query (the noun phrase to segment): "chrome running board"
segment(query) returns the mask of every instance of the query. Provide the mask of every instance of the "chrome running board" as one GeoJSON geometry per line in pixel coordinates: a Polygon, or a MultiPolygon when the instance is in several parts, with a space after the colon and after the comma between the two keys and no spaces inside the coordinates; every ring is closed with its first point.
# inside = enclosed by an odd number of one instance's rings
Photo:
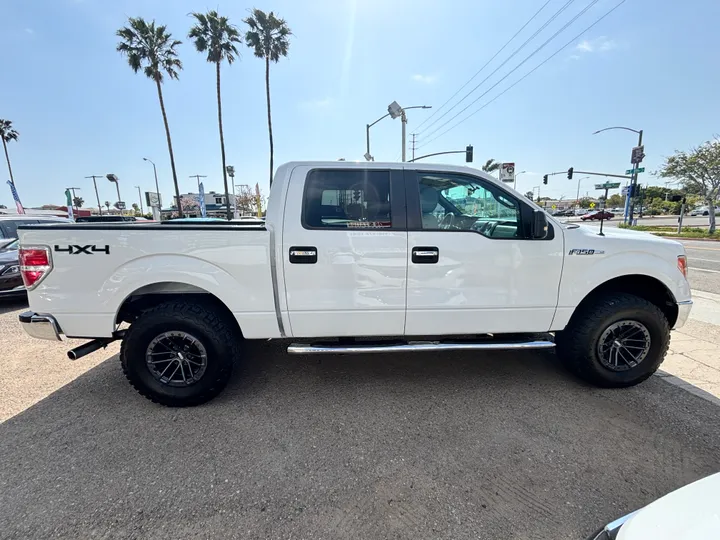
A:
{"type": "Polygon", "coordinates": [[[322,345],[304,344],[291,344],[286,351],[290,354],[358,354],[381,353],[410,352],[466,350],[483,350],[487,351],[506,350],[550,349],[555,347],[555,343],[551,341],[498,342],[491,341],[474,343],[470,342],[461,342],[457,343],[443,342],[412,341],[405,344],[391,343],[385,345],[376,343],[372,344],[353,343],[348,345],[342,344],[326,344],[322,345]]]}

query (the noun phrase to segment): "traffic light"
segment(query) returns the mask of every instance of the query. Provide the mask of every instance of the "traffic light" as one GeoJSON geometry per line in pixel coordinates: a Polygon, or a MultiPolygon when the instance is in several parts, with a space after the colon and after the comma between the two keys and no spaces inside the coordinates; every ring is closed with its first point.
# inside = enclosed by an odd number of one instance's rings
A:
{"type": "Polygon", "coordinates": [[[473,161],[473,147],[472,145],[468,145],[467,147],[466,145],[466,163],[472,163],[473,161]]]}
{"type": "Polygon", "coordinates": [[[574,168],[572,167],[570,167],[567,172],[567,177],[568,179],[572,179],[573,178],[573,174],[574,168]]]}
{"type": "Polygon", "coordinates": [[[547,185],[548,183],[548,176],[547,174],[543,176],[543,184],[547,185]]]}

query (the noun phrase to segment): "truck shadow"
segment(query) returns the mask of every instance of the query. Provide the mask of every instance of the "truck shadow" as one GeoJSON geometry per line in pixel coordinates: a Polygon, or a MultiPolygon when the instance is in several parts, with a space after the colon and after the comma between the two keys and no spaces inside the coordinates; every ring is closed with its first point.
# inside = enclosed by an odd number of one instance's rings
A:
{"type": "Polygon", "coordinates": [[[99,534],[115,537],[243,537],[264,537],[396,538],[519,537],[585,537],[591,530],[678,487],[717,470],[720,453],[720,420],[716,406],[656,377],[635,388],[615,391],[585,387],[563,372],[552,353],[436,354],[304,357],[288,357],[281,343],[250,343],[247,362],[236,371],[226,391],[211,403],[191,409],[172,409],[155,405],[136,394],[122,376],[117,357],[113,357],[0,426],[0,527],[4,538],[88,537],[99,534]]]}
{"type": "Polygon", "coordinates": [[[0,296],[0,315],[28,307],[27,296],[11,297],[4,298],[0,296]]]}

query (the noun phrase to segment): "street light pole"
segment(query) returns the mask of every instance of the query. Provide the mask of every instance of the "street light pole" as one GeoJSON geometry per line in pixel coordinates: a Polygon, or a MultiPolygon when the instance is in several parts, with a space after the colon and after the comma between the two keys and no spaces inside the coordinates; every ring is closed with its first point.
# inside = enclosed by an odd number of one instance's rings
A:
{"type": "Polygon", "coordinates": [[[232,183],[233,205],[233,214],[234,218],[238,218],[237,198],[236,189],[234,181],[235,171],[234,166],[228,165],[226,168],[227,173],[231,178],[232,183]]]}
{"type": "Polygon", "coordinates": [[[578,178],[578,182],[576,198],[576,205],[580,206],[579,205],[579,200],[580,186],[581,180],[589,178],[589,176],[584,176],[586,177],[582,177],[578,178]]]}
{"type": "Polygon", "coordinates": [[[123,209],[119,208],[120,204],[119,203],[122,202],[119,189],[119,180],[117,176],[117,175],[111,173],[106,175],[106,178],[111,182],[115,183],[117,192],[118,199],[118,209],[120,212],[122,216],[123,214],[123,209]]]}
{"type": "Polygon", "coordinates": [[[516,190],[516,186],[517,178],[520,174],[524,174],[528,172],[526,171],[522,171],[515,174],[513,189],[516,190]]]}
{"type": "Polygon", "coordinates": [[[96,178],[102,178],[102,175],[93,175],[89,176],[86,176],[85,179],[92,178],[94,185],[95,192],[96,194],[99,211],[99,215],[102,215],[102,208],[99,197],[98,190],[96,182],[96,178]]]}
{"type": "MultiPolygon", "coordinates": [[[[638,173],[637,171],[639,163],[632,163],[633,167],[632,176],[630,185],[631,187],[632,195],[626,199],[625,216],[625,222],[626,224],[628,219],[631,226],[633,222],[634,206],[634,198],[636,193],[638,173]]],[[[642,147],[643,130],[637,130],[623,126],[615,126],[604,128],[593,133],[593,135],[609,130],[615,130],[617,129],[630,131],[638,134],[638,147],[642,147]]]]}
{"type": "Polygon", "coordinates": [[[148,158],[143,157],[143,160],[151,163],[153,167],[154,172],[154,176],[156,188],[157,202],[157,216],[154,215],[154,219],[161,220],[161,198],[159,190],[158,179],[157,175],[156,166],[154,162],[148,158]]]}
{"type": "Polygon", "coordinates": [[[142,201],[141,190],[140,186],[134,186],[136,187],[138,191],[138,195],[140,202],[141,215],[142,214],[144,214],[144,210],[142,201]]]}
{"type": "Polygon", "coordinates": [[[374,157],[370,153],[370,128],[377,123],[388,116],[394,119],[401,116],[402,126],[402,162],[406,161],[406,131],[407,117],[404,111],[411,109],[429,109],[433,107],[429,106],[420,106],[402,107],[395,101],[388,106],[388,113],[379,118],[371,124],[366,124],[366,153],[364,157],[368,161],[374,161],[374,157]]]}

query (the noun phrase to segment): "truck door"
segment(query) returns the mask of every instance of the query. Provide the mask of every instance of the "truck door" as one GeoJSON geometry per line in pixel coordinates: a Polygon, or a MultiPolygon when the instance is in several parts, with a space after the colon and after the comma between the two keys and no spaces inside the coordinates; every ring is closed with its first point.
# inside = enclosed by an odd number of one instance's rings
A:
{"type": "Polygon", "coordinates": [[[286,198],[282,242],[286,301],[292,337],[372,336],[402,335],[404,331],[407,266],[407,233],[403,171],[364,167],[322,168],[299,166],[292,170],[286,198]]]}
{"type": "Polygon", "coordinates": [[[544,240],[531,239],[529,224],[533,209],[514,194],[491,182],[475,176],[453,173],[412,171],[406,169],[408,210],[408,278],[406,335],[540,332],[549,330],[556,309],[563,259],[563,239],[561,231],[552,230],[544,240]]]}

